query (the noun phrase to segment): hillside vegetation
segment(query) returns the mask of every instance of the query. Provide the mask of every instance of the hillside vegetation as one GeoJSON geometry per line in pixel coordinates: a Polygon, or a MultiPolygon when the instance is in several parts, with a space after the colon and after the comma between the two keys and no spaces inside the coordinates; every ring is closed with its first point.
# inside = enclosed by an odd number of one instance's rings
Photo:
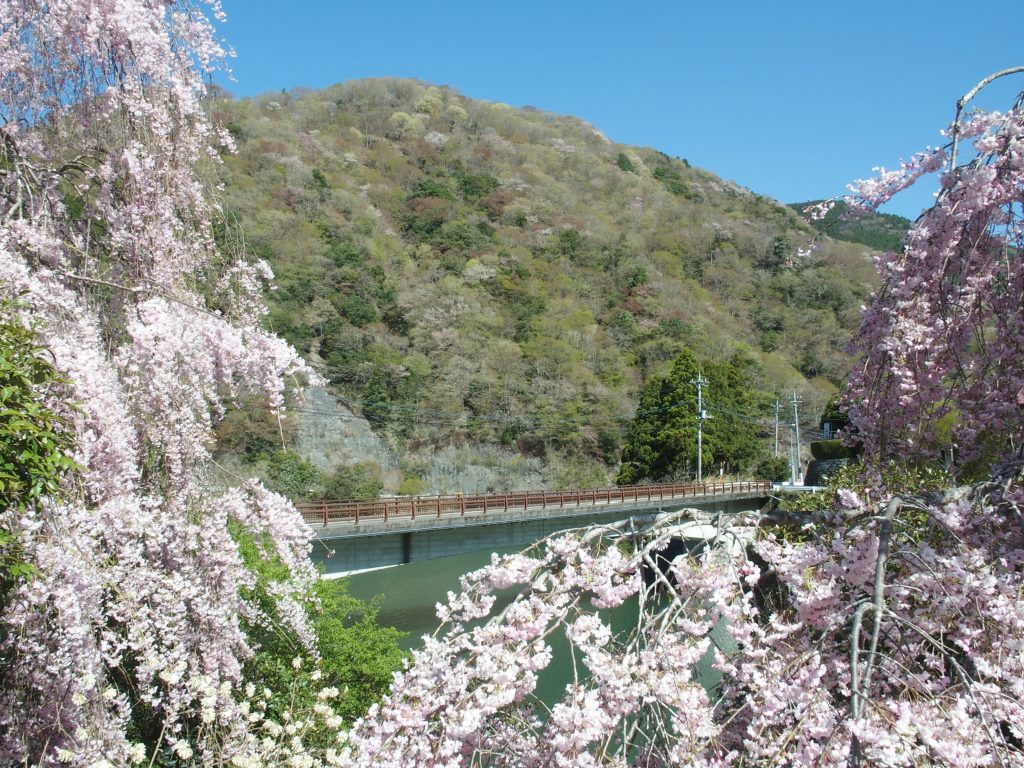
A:
{"type": "MultiPolygon", "coordinates": [[[[834,239],[863,244],[874,249],[886,251],[895,251],[899,249],[912,224],[910,220],[897,215],[874,212],[851,216],[847,202],[839,200],[835,202],[826,215],[820,219],[810,221],[811,226],[818,231],[834,239]]],[[[789,206],[800,213],[823,202],[817,200],[798,203],[793,203],[789,206]]]]}
{"type": "MultiPolygon", "coordinates": [[[[750,398],[749,421],[769,420],[771,393],[795,386],[820,403],[844,377],[848,361],[843,351],[874,278],[867,247],[821,236],[789,208],[655,150],[615,144],[583,120],[466,98],[453,91],[407,80],[371,80],[239,100],[221,97],[214,108],[237,142],[239,152],[225,157],[223,196],[231,216],[220,236],[239,239],[272,266],[277,277],[268,321],[322,372],[335,390],[373,423],[402,456],[449,446],[495,445],[545,460],[552,486],[604,482],[614,477],[629,424],[645,380],[666,372],[681,353],[691,349],[700,365],[742,354],[751,359],[757,397],[750,398]]],[[[405,490],[414,489],[425,468],[410,460],[403,468],[405,490]]],[[[713,414],[715,392],[706,393],[713,414]]]]}

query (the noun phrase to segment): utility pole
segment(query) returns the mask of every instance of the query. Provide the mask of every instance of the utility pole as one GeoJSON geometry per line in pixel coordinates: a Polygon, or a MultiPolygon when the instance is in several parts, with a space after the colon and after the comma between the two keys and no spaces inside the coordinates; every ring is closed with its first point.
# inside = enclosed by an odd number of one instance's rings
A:
{"type": "Polygon", "coordinates": [[[777,397],[774,404],[775,433],[774,448],[774,455],[777,459],[779,455],[779,427],[780,403],[777,397]]]}
{"type": "Polygon", "coordinates": [[[710,418],[706,413],[703,406],[703,402],[702,387],[709,382],[703,379],[699,370],[697,380],[690,380],[697,388],[697,474],[696,478],[697,482],[702,482],[702,426],[704,420],[710,418]]]}
{"type": "Polygon", "coordinates": [[[800,442],[798,416],[798,405],[799,401],[795,388],[792,394],[792,427],[794,435],[794,439],[791,466],[792,466],[791,475],[792,484],[796,485],[800,467],[800,442]]]}

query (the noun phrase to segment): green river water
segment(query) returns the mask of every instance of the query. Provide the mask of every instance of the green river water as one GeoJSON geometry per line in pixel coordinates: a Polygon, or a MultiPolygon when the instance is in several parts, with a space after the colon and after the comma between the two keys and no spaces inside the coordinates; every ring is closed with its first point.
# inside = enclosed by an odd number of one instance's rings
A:
{"type": "MultiPolygon", "coordinates": [[[[378,620],[380,624],[394,627],[408,634],[401,643],[406,651],[420,647],[422,636],[432,634],[439,624],[436,614],[436,604],[445,601],[448,591],[459,592],[459,577],[490,562],[492,552],[478,552],[468,554],[414,563],[360,573],[347,578],[349,594],[367,602],[375,597],[381,600],[378,620]]],[[[521,548],[514,547],[497,550],[499,554],[516,552],[521,548]]],[[[504,604],[508,602],[511,595],[505,595],[504,604]]]]}
{"type": "MultiPolygon", "coordinates": [[[[378,622],[408,633],[401,643],[404,649],[411,651],[421,646],[423,636],[432,634],[437,627],[436,604],[445,601],[448,591],[459,591],[459,577],[490,562],[492,552],[486,551],[415,563],[356,574],[347,578],[349,593],[362,600],[380,599],[378,622]]],[[[543,702],[551,704],[561,697],[566,685],[574,679],[574,665],[569,643],[562,634],[549,637],[553,655],[552,663],[539,677],[537,696],[543,702]]],[[[637,621],[636,601],[630,601],[610,613],[613,632],[626,630],[637,621]]],[[[710,691],[717,685],[721,674],[711,668],[711,652],[697,664],[696,677],[710,691]]],[[[735,647],[731,637],[722,627],[717,627],[711,633],[712,642],[725,651],[735,647]]],[[[498,611],[512,599],[516,591],[509,590],[499,595],[494,611],[498,611]]],[[[497,550],[499,554],[517,551],[518,547],[497,550]]]]}

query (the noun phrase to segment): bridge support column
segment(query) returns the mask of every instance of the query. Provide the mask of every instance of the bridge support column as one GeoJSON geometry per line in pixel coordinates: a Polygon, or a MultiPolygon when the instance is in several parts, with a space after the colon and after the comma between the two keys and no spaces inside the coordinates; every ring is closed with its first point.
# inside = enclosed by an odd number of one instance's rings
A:
{"type": "Polygon", "coordinates": [[[401,534],[401,564],[407,564],[411,562],[412,534],[411,532],[405,532],[401,534]]]}

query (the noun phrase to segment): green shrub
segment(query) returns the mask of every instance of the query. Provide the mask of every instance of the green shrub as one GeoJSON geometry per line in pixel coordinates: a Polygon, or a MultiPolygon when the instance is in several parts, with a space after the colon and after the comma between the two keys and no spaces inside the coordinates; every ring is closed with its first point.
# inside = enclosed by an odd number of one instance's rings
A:
{"type": "Polygon", "coordinates": [[[683,181],[679,171],[668,166],[658,166],[653,173],[654,177],[663,183],[668,191],[674,195],[689,198],[693,196],[687,184],[683,181]]]}
{"type": "Polygon", "coordinates": [[[582,248],[582,235],[575,229],[569,228],[561,231],[558,236],[558,249],[561,255],[571,259],[577,256],[580,252],[582,248]]]}
{"type": "Polygon", "coordinates": [[[625,276],[626,285],[631,289],[637,288],[646,285],[649,281],[649,275],[646,268],[642,264],[638,264],[629,269],[625,276]]]}
{"type": "Polygon", "coordinates": [[[457,176],[462,194],[467,200],[476,201],[488,195],[497,190],[500,186],[500,181],[496,178],[488,174],[481,174],[461,173],[457,176]]]}
{"type": "Polygon", "coordinates": [[[380,626],[377,622],[377,608],[375,604],[362,602],[348,594],[345,582],[340,580],[320,580],[316,586],[316,595],[321,606],[313,615],[325,682],[344,692],[335,706],[348,723],[363,714],[389,690],[394,672],[401,669],[405,654],[397,643],[405,634],[393,628],[380,626]]]}
{"type": "Polygon", "coordinates": [[[755,479],[762,480],[767,480],[773,482],[783,482],[789,480],[791,472],[790,463],[785,457],[777,456],[762,458],[755,467],[753,473],[755,479]]]}
{"type": "MultiPolygon", "coordinates": [[[[315,666],[309,663],[293,665],[294,658],[308,656],[307,650],[277,611],[274,585],[288,578],[288,570],[276,554],[272,542],[266,537],[258,537],[238,524],[231,524],[231,534],[238,543],[243,562],[254,577],[252,586],[243,590],[243,598],[272,620],[268,622],[254,622],[242,617],[242,624],[256,651],[246,663],[244,673],[247,680],[270,689],[269,711],[279,718],[282,713],[300,708],[310,708],[317,703],[317,691],[331,685],[341,692],[332,705],[348,723],[360,716],[388,690],[394,672],[400,669],[405,655],[397,644],[403,633],[377,623],[375,604],[362,602],[348,594],[345,583],[339,580],[319,580],[302,603],[314,630],[322,677],[318,682],[311,674],[315,666]]],[[[329,744],[337,738],[335,733],[315,734],[329,744]]]]}
{"type": "Polygon", "coordinates": [[[318,193],[325,193],[331,186],[325,174],[320,169],[314,169],[312,172],[312,176],[309,185],[310,189],[318,193]]]}
{"type": "Polygon", "coordinates": [[[383,488],[383,483],[377,473],[369,466],[365,464],[358,464],[351,466],[340,466],[330,475],[325,480],[323,494],[324,498],[335,500],[362,500],[378,498],[383,488]]]}
{"type": "Polygon", "coordinates": [[[294,451],[286,450],[278,450],[271,454],[267,473],[268,479],[267,485],[272,490],[295,500],[315,497],[324,479],[319,469],[294,451]]]}
{"type": "Polygon", "coordinates": [[[529,431],[529,426],[524,420],[516,419],[506,425],[502,430],[500,434],[499,440],[502,445],[509,446],[516,444],[519,438],[529,431]]]}
{"type": "Polygon", "coordinates": [[[374,304],[366,298],[356,293],[338,297],[334,303],[336,310],[354,326],[361,327],[377,321],[379,316],[374,304]]]}
{"type": "Polygon", "coordinates": [[[490,241],[490,234],[493,234],[493,229],[488,224],[483,228],[471,224],[463,220],[455,220],[442,225],[432,239],[433,245],[441,251],[455,250],[461,252],[473,251],[485,247],[490,241]]]}
{"type": "Polygon", "coordinates": [[[450,187],[442,181],[434,179],[426,179],[417,184],[413,191],[407,196],[407,200],[427,198],[438,198],[453,201],[455,200],[455,196],[450,187]]]}
{"type": "Polygon", "coordinates": [[[351,233],[343,231],[339,226],[332,224],[326,224],[321,227],[321,238],[327,247],[327,255],[337,267],[361,265],[369,258],[369,254],[365,246],[355,240],[351,233]]]}
{"type": "Polygon", "coordinates": [[[402,480],[397,491],[399,495],[407,495],[414,496],[426,493],[428,486],[426,482],[418,477],[408,476],[402,480]]]}
{"type": "MultiPolygon", "coordinates": [[[[23,325],[14,314],[14,306],[6,301],[0,305],[0,511],[31,509],[44,497],[61,497],[61,480],[77,466],[70,456],[74,444],[73,435],[63,416],[53,411],[49,402],[49,390],[62,382],[33,330],[23,325]]],[[[16,533],[0,525],[0,606],[4,603],[5,595],[22,578],[29,577],[36,571],[25,559],[16,533]]]]}

